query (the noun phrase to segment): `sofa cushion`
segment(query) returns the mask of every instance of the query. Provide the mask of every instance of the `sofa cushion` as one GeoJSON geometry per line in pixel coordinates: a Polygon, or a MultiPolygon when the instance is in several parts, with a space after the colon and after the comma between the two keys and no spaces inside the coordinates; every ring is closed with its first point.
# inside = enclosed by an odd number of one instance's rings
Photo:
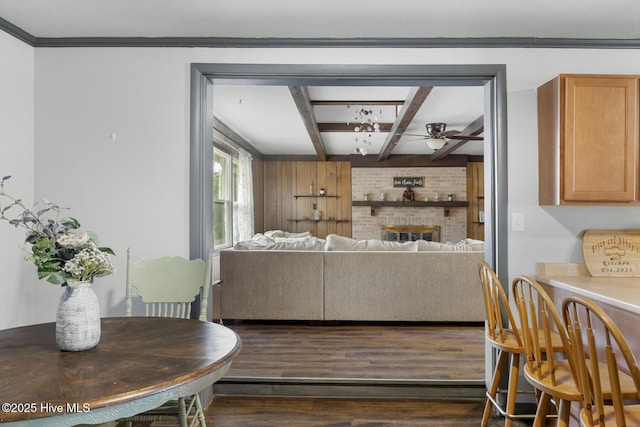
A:
{"type": "Polygon", "coordinates": [[[440,242],[436,242],[423,240],[417,240],[416,242],[418,247],[418,251],[447,251],[449,250],[446,245],[440,242]]]}
{"type": "Polygon", "coordinates": [[[294,233],[280,230],[269,230],[264,232],[265,236],[272,239],[280,238],[297,239],[312,237],[312,234],[309,232],[294,233]]]}
{"type": "Polygon", "coordinates": [[[314,238],[302,239],[296,239],[285,241],[277,241],[271,245],[262,249],[267,250],[289,250],[296,251],[294,250],[313,251],[324,251],[326,240],[313,237],[314,238]]]}
{"type": "Polygon", "coordinates": [[[475,251],[483,251],[485,250],[485,246],[484,241],[472,239],[471,238],[467,238],[463,240],[465,244],[468,248],[468,250],[475,251]]]}
{"type": "Polygon", "coordinates": [[[358,240],[334,234],[327,235],[326,241],[325,250],[330,251],[403,251],[416,252],[418,247],[416,242],[403,242],[405,243],[377,240],[358,240]]]}
{"type": "Polygon", "coordinates": [[[234,246],[235,249],[242,250],[261,250],[276,242],[275,241],[261,233],[256,233],[250,240],[237,242],[234,246]]]}
{"type": "Polygon", "coordinates": [[[474,240],[468,238],[456,243],[448,242],[444,243],[421,240],[417,240],[418,251],[447,251],[451,252],[453,251],[457,252],[462,251],[484,251],[484,242],[479,240],[474,240]]]}

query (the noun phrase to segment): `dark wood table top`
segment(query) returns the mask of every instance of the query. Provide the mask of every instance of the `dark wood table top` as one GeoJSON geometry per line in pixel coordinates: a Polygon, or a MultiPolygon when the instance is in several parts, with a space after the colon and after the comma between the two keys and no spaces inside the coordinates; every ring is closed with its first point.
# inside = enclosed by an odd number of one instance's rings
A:
{"type": "Polygon", "coordinates": [[[41,421],[40,425],[73,425],[63,419],[87,415],[81,421],[106,421],[148,410],[176,397],[184,396],[204,388],[219,378],[242,347],[240,338],[230,329],[214,323],[180,319],[140,317],[102,319],[101,342],[93,349],[80,352],[67,352],[59,350],[55,341],[55,322],[15,328],[0,331],[0,423],[25,420],[41,421]],[[146,403],[142,407],[135,404],[139,401],[146,403]]]}

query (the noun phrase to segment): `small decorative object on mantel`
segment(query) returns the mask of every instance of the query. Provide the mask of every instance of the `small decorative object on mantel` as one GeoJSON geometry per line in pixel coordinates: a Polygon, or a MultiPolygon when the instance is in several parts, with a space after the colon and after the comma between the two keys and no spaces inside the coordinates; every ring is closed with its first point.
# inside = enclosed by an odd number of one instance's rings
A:
{"type": "Polygon", "coordinates": [[[402,201],[415,201],[415,194],[409,185],[404,192],[402,197],[402,201]]]}
{"type": "Polygon", "coordinates": [[[640,230],[585,230],[582,241],[582,248],[585,265],[591,276],[598,277],[640,277],[640,230]]]}
{"type": "Polygon", "coordinates": [[[11,176],[4,176],[0,182],[0,219],[27,230],[26,242],[32,246],[27,259],[36,265],[39,279],[46,278],[48,282],[62,286],[64,290],[59,303],[56,318],[56,342],[63,351],[81,351],[90,349],[96,346],[100,339],[101,329],[98,298],[91,287],[94,278],[111,274],[114,269],[110,256],[115,254],[110,248],[100,247],[96,233],[79,231],[80,223],[74,218],[61,218],[61,214],[66,209],[45,200],[42,207],[36,211],[36,204],[33,209],[26,207],[21,199],[12,196],[5,192],[5,183],[11,176]],[[20,211],[14,218],[7,215],[14,211],[20,211]],[[8,204],[1,204],[2,199],[8,200],[8,204]]]}
{"type": "Polygon", "coordinates": [[[325,195],[325,191],[324,188],[320,188],[319,193],[320,196],[324,196],[325,195]]]}

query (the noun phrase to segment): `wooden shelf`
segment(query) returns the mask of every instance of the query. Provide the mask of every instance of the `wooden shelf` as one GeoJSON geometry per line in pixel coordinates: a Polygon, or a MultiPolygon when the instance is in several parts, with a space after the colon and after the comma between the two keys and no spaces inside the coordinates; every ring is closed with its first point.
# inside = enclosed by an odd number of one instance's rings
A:
{"type": "Polygon", "coordinates": [[[371,210],[371,215],[374,216],[376,208],[389,207],[403,208],[420,207],[441,207],[445,209],[445,216],[449,216],[449,208],[464,208],[469,207],[469,201],[388,201],[352,201],[352,206],[369,206],[371,210]]]}
{"type": "Polygon", "coordinates": [[[323,198],[321,197],[330,198],[338,198],[338,196],[336,195],[328,195],[324,194],[326,195],[294,195],[294,196],[296,199],[301,197],[304,198],[323,198]]]}
{"type": "Polygon", "coordinates": [[[350,222],[350,220],[336,219],[324,219],[316,220],[308,218],[304,219],[287,219],[287,221],[296,222],[301,222],[305,221],[314,222],[334,222],[339,223],[346,222],[350,222]]]}

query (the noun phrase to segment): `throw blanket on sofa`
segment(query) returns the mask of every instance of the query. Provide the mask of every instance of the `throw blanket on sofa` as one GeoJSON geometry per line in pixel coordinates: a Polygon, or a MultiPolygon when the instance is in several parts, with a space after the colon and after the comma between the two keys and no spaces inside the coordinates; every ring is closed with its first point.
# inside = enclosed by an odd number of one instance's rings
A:
{"type": "Polygon", "coordinates": [[[484,251],[484,242],[468,238],[456,243],[448,242],[444,243],[421,240],[406,242],[385,241],[376,239],[358,240],[330,233],[325,240],[312,236],[310,232],[298,233],[293,233],[280,230],[271,230],[264,233],[256,233],[251,240],[239,242],[233,248],[237,250],[298,250],[321,251],[406,251],[410,252],[423,251],[484,251]]]}

